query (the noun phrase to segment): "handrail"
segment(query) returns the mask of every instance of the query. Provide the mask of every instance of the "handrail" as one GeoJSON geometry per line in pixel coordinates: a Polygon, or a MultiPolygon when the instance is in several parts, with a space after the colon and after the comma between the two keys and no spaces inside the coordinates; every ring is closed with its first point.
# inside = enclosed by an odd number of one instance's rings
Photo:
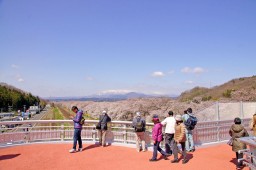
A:
{"type": "MultiPolygon", "coordinates": [[[[63,123],[61,122],[66,123],[73,123],[73,120],[26,120],[22,121],[4,121],[0,122],[0,125],[11,124],[23,124],[40,123],[63,123]]],[[[222,123],[226,122],[233,123],[233,120],[224,120],[220,121],[209,121],[197,122],[199,123],[196,125],[205,124],[212,123],[210,124],[217,123],[222,123]]],[[[132,122],[130,121],[111,121],[111,124],[132,124],[132,122]]],[[[98,120],[85,120],[85,123],[97,123],[100,121],[98,120]]],[[[247,119],[241,119],[244,121],[252,120],[249,118],[245,118],[247,119]]],[[[154,124],[152,123],[147,123],[145,124],[151,126],[154,124]]]]}
{"type": "MultiPolygon", "coordinates": [[[[0,132],[0,144],[5,142],[9,140],[18,140],[22,141],[23,140],[22,136],[14,136],[17,135],[22,135],[29,136],[26,134],[30,133],[30,139],[26,138],[27,142],[35,140],[49,140],[53,139],[66,140],[71,140],[73,136],[73,120],[27,120],[23,121],[10,121],[0,122],[0,127],[3,125],[12,125],[11,127],[18,125],[23,125],[16,128],[1,128],[1,130],[5,130],[4,134],[0,132]],[[31,127],[25,126],[30,124],[37,125],[38,123],[41,127],[37,126],[31,127]],[[42,127],[40,124],[46,125],[42,127]],[[44,132],[43,134],[42,129],[44,132]]],[[[194,142],[198,145],[206,143],[217,142],[228,140],[230,137],[228,133],[230,127],[233,123],[233,120],[226,120],[224,121],[217,121],[199,122],[193,131],[194,137],[194,142]]],[[[109,128],[112,132],[114,137],[114,141],[120,141],[126,143],[135,143],[135,136],[131,121],[112,121],[109,128]]],[[[95,127],[99,120],[85,120],[85,124],[83,132],[83,139],[97,141],[97,132],[95,127]]],[[[153,123],[146,123],[147,127],[147,133],[150,137],[153,123]]],[[[252,119],[243,119],[243,123],[246,128],[249,129],[249,121],[252,119]]]]}
{"type": "Polygon", "coordinates": [[[242,153],[247,156],[244,157],[246,158],[243,158],[237,161],[243,161],[243,163],[245,163],[243,164],[247,166],[252,170],[256,170],[256,137],[254,136],[250,136],[252,137],[244,137],[237,139],[241,142],[247,145],[248,146],[247,148],[249,149],[240,150],[237,152],[242,153]],[[244,161],[242,160],[246,160],[244,161]]]}
{"type": "MultiPolygon", "coordinates": [[[[0,125],[11,124],[24,124],[41,123],[73,123],[73,120],[26,120],[24,121],[4,121],[0,122],[0,125]]],[[[111,124],[132,124],[132,122],[130,121],[111,121],[111,124]]],[[[88,123],[97,123],[100,121],[98,120],[85,120],[85,124],[88,123]]],[[[152,123],[146,123],[146,125],[151,126],[154,124],[152,123]]]]}

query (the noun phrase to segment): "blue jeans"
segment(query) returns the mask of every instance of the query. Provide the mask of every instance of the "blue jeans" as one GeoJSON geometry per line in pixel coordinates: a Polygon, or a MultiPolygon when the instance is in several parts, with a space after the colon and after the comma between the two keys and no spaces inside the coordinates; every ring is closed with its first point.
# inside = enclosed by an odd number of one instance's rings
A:
{"type": "Polygon", "coordinates": [[[193,135],[192,130],[186,130],[188,129],[185,130],[186,136],[186,143],[185,141],[186,146],[186,150],[189,151],[195,148],[193,139],[193,135]]]}
{"type": "Polygon", "coordinates": [[[76,149],[77,142],[78,140],[79,148],[82,148],[82,144],[81,133],[82,129],[74,129],[73,145],[73,149],[77,150],[76,149]]]}
{"type": "Polygon", "coordinates": [[[153,158],[152,159],[156,160],[157,158],[157,151],[158,151],[164,156],[168,155],[165,153],[167,152],[165,152],[161,149],[159,145],[160,145],[160,142],[156,142],[154,145],[153,150],[154,148],[153,154],[153,158]]]}

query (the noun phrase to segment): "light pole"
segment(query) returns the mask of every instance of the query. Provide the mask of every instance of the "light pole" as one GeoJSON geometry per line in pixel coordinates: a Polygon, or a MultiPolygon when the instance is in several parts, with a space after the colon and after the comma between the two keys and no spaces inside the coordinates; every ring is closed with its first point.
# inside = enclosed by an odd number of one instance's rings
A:
{"type": "Polygon", "coordinates": [[[40,100],[38,103],[38,108],[39,110],[38,109],[40,115],[40,100]]]}
{"type": "Polygon", "coordinates": [[[26,112],[26,105],[22,105],[24,106],[24,112],[26,112]]]}

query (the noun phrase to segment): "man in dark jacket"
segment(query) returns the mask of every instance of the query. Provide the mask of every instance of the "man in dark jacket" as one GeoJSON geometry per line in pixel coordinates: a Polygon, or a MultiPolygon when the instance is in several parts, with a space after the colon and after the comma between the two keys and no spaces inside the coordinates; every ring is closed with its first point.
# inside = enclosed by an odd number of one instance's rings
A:
{"type": "Polygon", "coordinates": [[[77,106],[73,106],[71,110],[75,113],[76,113],[76,116],[74,117],[70,117],[73,119],[74,125],[74,131],[73,144],[73,148],[68,152],[72,153],[76,152],[76,147],[78,141],[79,147],[78,151],[81,152],[82,150],[82,141],[81,137],[82,125],[80,123],[81,120],[83,115],[83,111],[82,110],[78,110],[77,106]]]}
{"type": "Polygon", "coordinates": [[[111,119],[108,115],[106,111],[104,110],[100,116],[99,119],[100,129],[98,129],[99,139],[99,144],[103,146],[104,148],[106,145],[106,137],[107,127],[107,123],[111,121],[111,119]]]}

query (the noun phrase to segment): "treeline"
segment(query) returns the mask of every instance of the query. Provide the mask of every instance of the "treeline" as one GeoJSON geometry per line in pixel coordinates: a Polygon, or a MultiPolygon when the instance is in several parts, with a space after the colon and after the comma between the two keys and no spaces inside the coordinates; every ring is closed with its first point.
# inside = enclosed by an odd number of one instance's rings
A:
{"type": "Polygon", "coordinates": [[[5,86],[0,85],[0,112],[1,110],[4,112],[9,111],[9,109],[11,109],[15,111],[20,110],[24,111],[24,104],[27,110],[30,107],[28,106],[38,105],[38,103],[40,103],[40,107],[43,108],[45,107],[46,103],[45,101],[40,99],[38,96],[34,96],[30,93],[26,93],[21,91],[21,90],[12,89],[5,86]]]}

